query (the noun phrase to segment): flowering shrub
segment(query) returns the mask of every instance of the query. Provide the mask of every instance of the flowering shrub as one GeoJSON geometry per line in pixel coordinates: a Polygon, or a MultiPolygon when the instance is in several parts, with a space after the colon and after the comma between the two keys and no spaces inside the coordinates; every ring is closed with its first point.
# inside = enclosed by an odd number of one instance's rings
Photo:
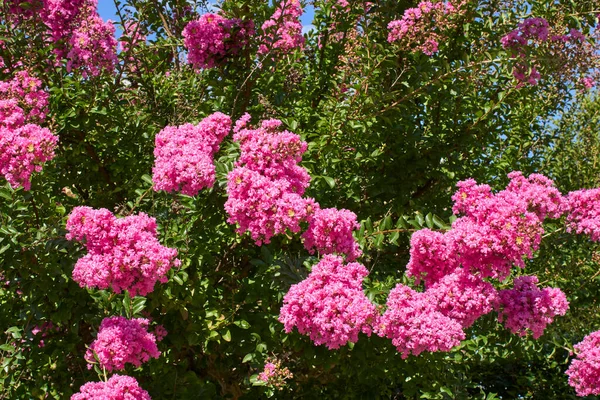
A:
{"type": "MultiPolygon", "coordinates": [[[[94,359],[97,359],[101,367],[109,371],[125,369],[125,364],[129,363],[137,367],[151,358],[158,358],[160,355],[156,343],[157,339],[154,334],[148,332],[149,320],[140,318],[129,320],[123,317],[110,317],[103,320],[99,328],[96,340],[91,344],[86,352],[85,358],[88,363],[95,363],[94,359]]],[[[91,368],[90,364],[87,368],[91,368]]]]}
{"type": "Polygon", "coordinates": [[[594,342],[578,353],[570,370],[572,388],[564,374],[573,344],[597,326],[600,252],[595,210],[600,162],[598,81],[600,32],[597,11],[589,1],[437,1],[426,2],[315,0],[192,2],[188,1],[0,0],[0,174],[0,263],[0,399],[44,399],[335,398],[559,398],[595,392],[594,342]]]}
{"type": "Polygon", "coordinates": [[[143,213],[118,219],[106,209],[95,210],[89,207],[76,207],[71,213],[67,222],[67,239],[84,241],[89,254],[78,260],[73,271],[73,278],[82,287],[106,289],[111,288],[116,294],[127,289],[131,296],[149,294],[158,280],[164,284],[167,280],[166,273],[171,267],[181,265],[177,257],[177,250],[161,246],[156,237],[156,220],[143,213]]]}

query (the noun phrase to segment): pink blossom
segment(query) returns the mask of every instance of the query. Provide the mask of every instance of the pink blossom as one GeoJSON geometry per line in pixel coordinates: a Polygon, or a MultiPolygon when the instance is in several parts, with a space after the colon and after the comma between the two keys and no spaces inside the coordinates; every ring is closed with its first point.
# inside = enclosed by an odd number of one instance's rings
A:
{"type": "Polygon", "coordinates": [[[305,248],[312,254],[317,251],[321,254],[336,254],[345,255],[348,261],[352,261],[359,257],[362,253],[357,242],[351,233],[361,227],[357,222],[357,216],[353,212],[344,209],[340,210],[333,208],[323,209],[317,208],[313,214],[308,218],[309,224],[308,228],[302,236],[305,248]]]}
{"type": "Polygon", "coordinates": [[[445,38],[446,33],[453,25],[452,21],[454,17],[463,13],[462,7],[464,3],[460,3],[455,6],[450,2],[438,2],[422,1],[414,8],[409,8],[405,10],[401,19],[392,21],[388,24],[389,35],[387,40],[391,43],[397,43],[403,50],[419,51],[426,55],[431,56],[438,52],[439,42],[445,38]]]}
{"type": "Polygon", "coordinates": [[[48,104],[49,94],[42,89],[42,82],[37,78],[30,76],[27,71],[20,71],[15,73],[11,80],[0,82],[0,125],[16,128],[25,123],[39,123],[44,120],[48,111],[48,104]]]}
{"type": "Polygon", "coordinates": [[[293,375],[287,367],[283,367],[281,361],[275,358],[268,357],[264,367],[264,371],[258,374],[257,380],[262,382],[266,385],[272,387],[276,389],[282,389],[285,384],[285,381],[293,377],[293,375]]]}
{"type": "Polygon", "coordinates": [[[130,296],[145,295],[153,290],[156,280],[165,283],[167,279],[166,274],[171,267],[180,265],[180,261],[176,258],[178,250],[161,246],[156,237],[156,220],[143,213],[118,219],[109,211],[105,209],[95,210],[89,207],[76,207],[70,214],[67,223],[67,240],[84,240],[89,253],[78,260],[73,271],[73,278],[81,287],[105,289],[111,288],[116,294],[128,289],[130,296]]]}
{"type": "Polygon", "coordinates": [[[229,173],[227,191],[229,197],[224,206],[229,216],[228,222],[239,225],[238,232],[248,231],[257,244],[268,243],[273,236],[290,231],[296,233],[300,231],[301,225],[318,207],[313,199],[302,196],[311,179],[306,170],[298,165],[308,145],[297,135],[281,129],[281,120],[264,120],[259,127],[252,128],[247,125],[251,117],[247,114],[235,123],[234,140],[240,143],[241,154],[234,170],[229,173]]]}
{"type": "Polygon", "coordinates": [[[447,240],[449,237],[440,232],[435,232],[428,229],[423,229],[414,233],[411,238],[410,247],[410,259],[407,268],[406,275],[416,277],[417,283],[422,280],[428,285],[433,284],[456,269],[459,263],[458,255],[455,253],[453,244],[447,240]]]}
{"type": "Polygon", "coordinates": [[[576,359],[573,360],[566,373],[569,377],[569,385],[574,387],[578,396],[600,395],[600,331],[595,331],[585,337],[582,342],[574,346],[577,354],[576,359]]]}
{"type": "Polygon", "coordinates": [[[375,305],[370,302],[365,295],[362,288],[362,281],[368,274],[367,268],[358,263],[344,264],[342,257],[330,255],[325,255],[319,263],[315,265],[307,278],[303,281],[292,286],[284,298],[284,303],[281,309],[279,319],[285,326],[285,331],[289,333],[296,327],[301,334],[308,335],[316,345],[325,345],[330,349],[336,349],[350,342],[356,343],[360,332],[370,335],[378,315],[375,305]]]}
{"type": "Polygon", "coordinates": [[[117,61],[117,52],[116,54],[117,41],[114,36],[115,32],[115,27],[111,21],[104,22],[97,12],[93,12],[86,16],[72,33],[69,39],[69,43],[70,49],[67,55],[67,71],[71,71],[76,69],[80,69],[84,77],[90,76],[97,76],[104,72],[113,72],[117,61]]]}
{"type": "Polygon", "coordinates": [[[154,191],[163,190],[169,192],[179,191],[184,194],[194,196],[205,187],[212,187],[215,180],[214,154],[218,151],[221,142],[231,129],[231,120],[227,115],[217,112],[205,118],[197,125],[187,124],[176,127],[169,126],[160,131],[155,138],[155,164],[153,168],[154,191]]]}
{"type": "Polygon", "coordinates": [[[399,284],[390,292],[387,302],[387,310],[379,320],[376,330],[379,336],[391,339],[393,344],[404,359],[411,355],[418,355],[422,352],[449,351],[465,339],[465,335],[459,322],[437,311],[435,305],[430,300],[427,294],[419,293],[404,285],[399,284]]]}
{"type": "Polygon", "coordinates": [[[271,51],[277,51],[283,53],[288,53],[298,48],[302,48],[305,40],[302,34],[302,24],[300,21],[303,11],[299,0],[282,0],[277,7],[271,18],[263,23],[262,28],[263,34],[261,38],[262,43],[259,48],[259,54],[265,54],[271,51]]]}
{"type": "Polygon", "coordinates": [[[117,370],[121,370],[125,368],[125,364],[129,363],[137,367],[152,358],[157,358],[161,355],[156,344],[156,338],[153,334],[148,332],[148,328],[149,320],[142,318],[132,319],[130,320],[120,316],[107,318],[102,321],[96,338],[89,347],[85,355],[85,359],[89,363],[88,368],[91,368],[96,359],[99,361],[100,366],[108,371],[117,370]]]}
{"type": "Polygon", "coordinates": [[[240,225],[237,230],[240,234],[246,231],[250,232],[252,238],[257,244],[268,243],[273,236],[284,233],[288,230],[295,233],[299,232],[301,228],[300,224],[316,209],[315,200],[303,198],[299,193],[294,193],[292,183],[286,179],[273,180],[245,167],[238,167],[228,174],[227,190],[229,197],[225,204],[225,209],[229,216],[228,223],[240,225]]]}
{"type": "Polygon", "coordinates": [[[199,20],[192,21],[183,29],[184,44],[188,51],[188,61],[195,68],[211,68],[221,65],[229,58],[237,55],[248,43],[250,38],[254,33],[254,25],[252,21],[243,21],[239,19],[227,19],[217,14],[208,13],[201,16],[199,20]]]}
{"type": "Polygon", "coordinates": [[[567,197],[567,201],[564,207],[567,214],[566,225],[568,232],[574,232],[578,234],[584,234],[589,235],[592,241],[600,241],[600,188],[594,189],[583,189],[569,193],[567,197]]]}
{"type": "Polygon", "coordinates": [[[590,77],[585,77],[580,80],[580,81],[583,86],[588,90],[592,88],[596,85],[596,83],[594,79],[590,77]]]}
{"type": "Polygon", "coordinates": [[[437,310],[444,315],[453,319],[459,322],[463,328],[467,328],[473,324],[478,318],[492,311],[496,299],[497,293],[495,289],[490,283],[483,281],[480,277],[473,275],[463,269],[459,269],[454,272],[445,276],[439,281],[427,289],[425,293],[437,310]]]}
{"type": "Polygon", "coordinates": [[[495,307],[499,314],[499,321],[504,323],[505,327],[513,333],[525,336],[528,330],[532,332],[532,336],[536,339],[540,337],[548,324],[552,322],[555,316],[560,315],[564,315],[568,309],[569,304],[564,293],[559,288],[545,288],[541,290],[537,287],[538,279],[536,276],[521,276],[514,279],[514,288],[499,291],[495,307]]]}
{"type": "Polygon", "coordinates": [[[54,158],[54,151],[58,142],[58,137],[52,134],[48,129],[32,124],[29,124],[16,129],[0,127],[0,172],[11,185],[13,188],[21,186],[26,190],[30,190],[31,186],[31,176],[33,172],[40,172],[42,169],[42,164],[54,158]]]}
{"type": "Polygon", "coordinates": [[[114,375],[107,381],[93,382],[89,382],[80,387],[80,392],[71,396],[71,400],[151,400],[149,394],[139,386],[138,382],[133,378],[128,376],[114,375]]]}
{"type": "Polygon", "coordinates": [[[557,188],[552,180],[540,174],[531,174],[527,178],[519,171],[514,171],[508,174],[510,182],[506,189],[508,191],[516,194],[527,203],[527,208],[529,212],[534,212],[541,221],[548,217],[553,219],[560,218],[563,213],[564,204],[565,200],[557,188]]]}

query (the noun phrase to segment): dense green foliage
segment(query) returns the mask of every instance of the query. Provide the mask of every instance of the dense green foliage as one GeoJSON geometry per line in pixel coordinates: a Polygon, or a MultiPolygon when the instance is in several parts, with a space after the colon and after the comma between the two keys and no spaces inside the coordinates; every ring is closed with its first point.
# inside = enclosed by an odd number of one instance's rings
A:
{"type": "MultiPolygon", "coordinates": [[[[163,354],[140,368],[126,369],[154,399],[227,398],[298,398],[567,399],[576,397],[564,374],[570,360],[569,349],[591,331],[600,329],[600,248],[585,237],[566,234],[560,222],[546,225],[547,236],[525,271],[538,275],[543,286],[561,287],[570,301],[570,312],[556,320],[539,340],[514,336],[498,323],[494,313],[481,318],[468,332],[467,340],[449,353],[425,353],[402,360],[388,339],[362,336],[357,343],[332,352],[295,332],[286,335],[277,319],[282,300],[291,285],[303,279],[318,258],[306,253],[298,236],[278,237],[260,248],[226,222],[225,209],[227,176],[240,152],[228,136],[217,156],[217,184],[193,197],[152,191],[154,137],[164,126],[195,122],[218,110],[235,119],[249,111],[254,121],[276,117],[310,144],[302,163],[313,177],[308,193],[326,207],[346,208],[356,213],[363,228],[357,234],[364,254],[360,260],[371,272],[364,286],[369,298],[383,306],[390,288],[405,278],[411,232],[420,227],[446,229],[452,220],[451,198],[456,182],[469,177],[502,190],[509,171],[539,172],[553,178],[562,192],[600,185],[600,105],[595,90],[583,93],[556,71],[566,67],[547,62],[539,85],[518,87],[512,75],[514,61],[499,41],[526,16],[534,15],[591,33],[598,1],[474,1],[434,56],[401,51],[387,41],[387,23],[417,4],[412,1],[377,1],[368,14],[356,1],[348,14],[334,14],[331,2],[317,1],[313,29],[306,34],[306,49],[280,57],[256,56],[251,50],[219,68],[195,71],[184,61],[181,32],[193,15],[177,19],[173,17],[187,2],[183,0],[114,0],[124,18],[137,19],[151,34],[147,43],[134,49],[136,70],[122,52],[116,73],[87,78],[48,63],[51,52],[40,31],[0,25],[0,36],[6,45],[0,52],[7,65],[26,54],[26,64],[44,83],[51,96],[48,126],[60,139],[55,159],[33,176],[32,190],[14,189],[0,181],[0,273],[9,284],[0,287],[0,399],[66,399],[88,381],[99,380],[95,370],[88,370],[83,356],[104,316],[149,316],[170,332],[159,347],[163,354]],[[86,252],[80,244],[65,240],[66,215],[78,205],[108,208],[120,217],[143,211],[157,219],[161,244],[178,249],[182,267],[170,271],[168,284],[158,284],[149,296],[131,298],[106,291],[82,289],[70,278],[74,263],[86,252]],[[255,383],[267,357],[275,355],[295,374],[281,392],[255,383]],[[51,320],[60,330],[48,334],[42,348],[31,327],[51,320]],[[136,10],[129,17],[124,14],[125,7],[136,10]],[[336,33],[329,31],[334,17],[336,33]]],[[[221,6],[226,15],[255,20],[257,29],[274,9],[264,1],[226,0],[221,6]]]]}

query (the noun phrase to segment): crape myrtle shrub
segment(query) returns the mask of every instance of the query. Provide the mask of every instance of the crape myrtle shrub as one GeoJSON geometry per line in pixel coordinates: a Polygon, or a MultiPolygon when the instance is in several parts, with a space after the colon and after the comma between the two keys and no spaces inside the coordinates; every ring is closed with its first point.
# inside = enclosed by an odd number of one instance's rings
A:
{"type": "Polygon", "coordinates": [[[596,96],[599,5],[594,1],[453,1],[449,2],[375,1],[223,1],[210,7],[199,0],[115,1],[118,19],[111,22],[100,19],[95,0],[4,0],[0,2],[0,307],[0,399],[118,398],[127,390],[133,398],[488,398],[566,398],[598,394],[598,346],[600,281],[596,191],[575,192],[600,187],[600,105],[596,96]],[[304,29],[298,19],[309,6],[315,11],[311,29],[304,29]]]}

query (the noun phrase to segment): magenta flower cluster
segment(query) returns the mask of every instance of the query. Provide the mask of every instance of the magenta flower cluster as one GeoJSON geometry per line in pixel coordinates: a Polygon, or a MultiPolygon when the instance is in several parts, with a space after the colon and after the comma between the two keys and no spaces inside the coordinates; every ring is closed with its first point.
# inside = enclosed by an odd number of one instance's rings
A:
{"type": "Polygon", "coordinates": [[[459,344],[465,337],[461,324],[457,321],[443,314],[436,309],[435,304],[431,302],[427,294],[417,292],[407,286],[399,284],[389,293],[387,301],[387,310],[379,320],[376,329],[379,336],[390,338],[402,358],[406,358],[410,355],[418,355],[424,351],[448,351],[459,344]]]}
{"type": "MultiPolygon", "coordinates": [[[[543,18],[528,18],[519,24],[518,27],[501,38],[502,47],[511,51],[513,58],[519,58],[513,69],[513,75],[518,82],[519,87],[527,83],[531,85],[536,85],[541,77],[537,64],[529,59],[529,54],[534,48],[546,43],[553,43],[565,45],[571,45],[577,47],[586,41],[585,36],[579,31],[575,29],[570,29],[568,34],[562,35],[555,35],[551,34],[551,29],[547,20],[543,18]]],[[[587,87],[590,81],[584,78],[583,84],[587,87]]]]}
{"type": "Polygon", "coordinates": [[[42,164],[54,158],[54,151],[57,145],[58,137],[52,134],[47,128],[43,128],[37,125],[28,124],[16,129],[4,127],[0,127],[0,172],[11,185],[13,188],[21,186],[26,190],[31,189],[31,176],[33,172],[40,172],[42,169],[42,164]]]}
{"type": "Polygon", "coordinates": [[[27,71],[20,71],[15,73],[14,77],[10,80],[0,82],[0,126],[5,126],[11,128],[16,128],[28,123],[39,123],[44,120],[48,111],[48,93],[42,89],[42,82],[37,78],[30,76],[27,71]]]}
{"type": "Polygon", "coordinates": [[[105,382],[88,382],[81,387],[79,392],[71,396],[71,400],[151,400],[148,392],[142,389],[134,378],[128,376],[114,375],[105,382]]]}
{"type": "Polygon", "coordinates": [[[493,285],[485,281],[479,277],[459,268],[454,272],[445,276],[430,287],[424,292],[429,299],[430,303],[435,305],[436,310],[444,315],[457,321],[464,328],[470,327],[478,318],[492,311],[497,297],[497,292],[493,285]]]}
{"type": "Polygon", "coordinates": [[[92,368],[92,364],[95,364],[97,359],[100,366],[108,371],[119,370],[123,370],[128,363],[138,367],[143,363],[153,358],[157,358],[161,355],[156,344],[157,339],[154,334],[148,332],[149,320],[142,318],[138,318],[129,320],[121,316],[106,318],[102,321],[96,338],[89,347],[85,355],[85,359],[89,363],[88,368],[92,368]]]}
{"type": "Polygon", "coordinates": [[[299,0],[282,0],[277,7],[271,18],[264,22],[261,28],[263,32],[261,40],[262,44],[259,47],[258,54],[265,54],[271,52],[289,53],[295,49],[299,49],[303,47],[305,40],[302,34],[302,25],[300,18],[303,13],[302,7],[299,0]]]}
{"type": "Polygon", "coordinates": [[[571,363],[566,373],[569,377],[569,384],[574,387],[578,396],[600,395],[600,331],[595,331],[585,337],[582,342],[574,346],[577,356],[571,363]]]}
{"type": "Polygon", "coordinates": [[[304,199],[302,196],[311,178],[304,168],[297,165],[308,145],[299,136],[285,130],[281,130],[281,121],[275,120],[263,121],[260,127],[253,129],[246,126],[251,116],[247,114],[235,124],[234,133],[234,140],[240,143],[241,154],[234,170],[229,174],[227,190],[229,197],[225,205],[225,209],[229,216],[228,222],[239,225],[238,232],[249,231],[253,240],[259,245],[269,242],[273,236],[284,233],[288,230],[297,233],[301,228],[300,223],[306,219],[316,206],[313,199],[304,199]]]}
{"type": "Polygon", "coordinates": [[[302,197],[311,180],[307,170],[298,165],[308,145],[297,135],[281,128],[282,122],[278,120],[264,120],[258,128],[248,127],[250,117],[247,113],[236,124],[234,131],[234,140],[240,143],[241,154],[236,164],[236,168],[229,174],[227,190],[229,197],[224,207],[229,216],[228,223],[239,225],[238,232],[248,231],[256,244],[269,243],[273,236],[290,232],[297,233],[301,231],[303,222],[308,222],[308,228],[302,236],[305,247],[312,255],[316,251],[322,254],[344,254],[350,262],[360,256],[361,252],[351,232],[359,228],[355,214],[348,210],[324,209],[312,198],[302,197]]]}
{"type": "Polygon", "coordinates": [[[156,237],[156,220],[143,213],[122,218],[116,218],[109,210],[103,209],[96,210],[89,207],[76,207],[70,214],[66,225],[68,232],[66,239],[84,241],[89,253],[78,260],[73,271],[73,278],[82,287],[104,289],[110,288],[116,293],[127,290],[131,296],[144,295],[152,291],[157,280],[163,283],[167,281],[166,274],[171,267],[180,265],[180,261],[176,258],[178,250],[161,246],[156,237]]]}
{"type": "Polygon", "coordinates": [[[459,189],[453,197],[455,203],[453,212],[465,214],[453,223],[451,230],[443,234],[424,229],[415,233],[411,239],[411,258],[407,267],[407,274],[430,284],[435,282],[461,265],[466,268],[483,276],[504,279],[509,275],[512,265],[524,267],[524,257],[532,258],[533,253],[539,246],[543,232],[542,222],[545,217],[558,218],[561,214],[564,200],[552,181],[539,174],[533,174],[527,179],[519,172],[512,172],[509,176],[510,182],[506,189],[495,194],[488,185],[479,185],[472,179],[457,183],[459,189]]]}
{"type": "MultiPolygon", "coordinates": [[[[51,41],[54,45],[54,52],[60,60],[66,60],[68,71],[80,69],[84,77],[98,75],[105,71],[113,71],[117,61],[116,48],[117,42],[114,36],[115,29],[111,21],[103,22],[98,13],[98,0],[42,0],[34,3],[28,10],[19,12],[18,17],[19,22],[29,19],[38,14],[46,27],[51,41]]],[[[11,10],[23,9],[19,5],[24,2],[20,0],[12,1],[11,10]]]]}
{"type": "Polygon", "coordinates": [[[440,42],[446,38],[445,34],[453,26],[452,21],[456,16],[463,13],[462,7],[464,2],[454,5],[450,1],[446,2],[440,2],[422,1],[414,8],[406,9],[401,19],[392,21],[388,25],[388,42],[392,43],[397,42],[401,48],[415,52],[419,51],[429,56],[431,56],[438,51],[440,42]]]}
{"type": "Polygon", "coordinates": [[[336,349],[350,342],[357,342],[359,333],[362,332],[370,336],[372,332],[372,327],[378,317],[377,309],[368,299],[362,290],[362,281],[368,274],[367,268],[358,263],[345,264],[342,257],[331,255],[326,255],[315,265],[307,278],[301,282],[292,286],[284,298],[283,305],[280,312],[279,321],[283,323],[287,333],[291,332],[295,326],[301,334],[308,335],[316,345],[324,345],[331,349],[336,349]]]}
{"type": "Polygon", "coordinates": [[[578,234],[584,234],[589,235],[591,240],[596,242],[600,241],[600,188],[594,189],[584,189],[572,192],[567,195],[567,199],[565,207],[567,214],[567,218],[566,223],[568,232],[575,232],[578,234]]]}
{"type": "Polygon", "coordinates": [[[362,254],[357,241],[353,238],[352,231],[360,229],[360,224],[358,224],[356,214],[348,210],[331,208],[324,209],[316,208],[315,213],[308,218],[309,226],[302,236],[305,248],[312,254],[316,251],[322,254],[345,254],[348,261],[353,261],[362,254]]]}
{"type": "Polygon", "coordinates": [[[36,125],[44,120],[48,111],[48,93],[42,90],[42,82],[38,79],[29,75],[28,71],[18,71],[11,80],[0,82],[0,172],[13,188],[21,186],[26,190],[30,189],[32,172],[41,172],[43,163],[52,160],[59,138],[46,129],[36,125]]]}
{"type": "Polygon", "coordinates": [[[521,276],[514,279],[513,288],[499,291],[495,307],[499,315],[499,321],[504,323],[505,327],[514,333],[524,337],[530,330],[534,339],[540,338],[548,324],[552,323],[555,316],[564,315],[568,309],[569,304],[564,293],[559,288],[545,288],[541,290],[537,287],[538,280],[537,276],[521,276]]]}
{"type": "Polygon", "coordinates": [[[243,21],[239,19],[227,19],[218,14],[208,13],[201,16],[198,20],[192,21],[184,28],[182,35],[184,38],[184,45],[188,51],[188,62],[195,68],[207,69],[222,65],[228,58],[236,56],[249,43],[249,39],[254,33],[254,25],[252,21],[243,21]]]}
{"type": "Polygon", "coordinates": [[[262,372],[258,374],[257,381],[263,382],[267,386],[271,387],[275,389],[282,389],[285,384],[287,380],[293,377],[293,375],[287,367],[283,367],[281,361],[275,358],[268,357],[266,361],[264,368],[262,372]]]}
{"type": "Polygon", "coordinates": [[[164,190],[168,192],[178,191],[187,195],[194,196],[204,188],[213,186],[215,179],[214,155],[219,149],[220,144],[231,128],[231,119],[227,115],[217,112],[205,118],[197,125],[187,124],[176,127],[169,126],[160,131],[155,138],[155,147],[154,151],[155,163],[153,170],[154,191],[164,190]]]}
{"type": "Polygon", "coordinates": [[[104,71],[113,71],[117,61],[117,55],[116,53],[117,41],[115,37],[115,27],[111,21],[106,22],[98,15],[97,11],[89,9],[88,13],[81,20],[77,27],[73,30],[69,38],[69,50],[67,56],[67,71],[80,70],[84,77],[100,75],[104,71]]]}

